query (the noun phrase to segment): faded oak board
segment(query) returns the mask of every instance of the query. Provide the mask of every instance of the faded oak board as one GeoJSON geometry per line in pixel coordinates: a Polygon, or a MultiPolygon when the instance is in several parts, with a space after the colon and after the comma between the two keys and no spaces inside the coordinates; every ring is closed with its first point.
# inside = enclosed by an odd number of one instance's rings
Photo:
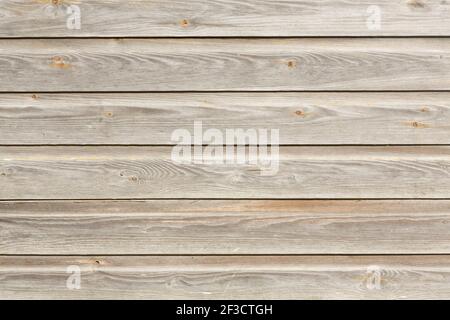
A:
{"type": "Polygon", "coordinates": [[[294,145],[299,144],[450,144],[450,93],[443,92],[423,93],[404,92],[400,93],[192,93],[114,94],[0,94],[0,144],[6,145],[61,144],[131,144],[170,145],[179,142],[171,139],[174,131],[183,127],[193,133],[194,121],[201,121],[204,132],[212,127],[225,133],[226,129],[240,128],[247,130],[256,130],[264,128],[279,129],[280,144],[294,145]]]}
{"type": "Polygon", "coordinates": [[[212,254],[437,254],[450,253],[450,201],[353,201],[239,200],[158,200],[154,201],[52,201],[0,202],[0,254],[80,255],[143,254],[199,255],[212,254]]]}
{"type": "Polygon", "coordinates": [[[0,147],[0,199],[105,199],[156,198],[295,198],[303,199],[356,198],[450,198],[450,147],[280,147],[278,165],[275,157],[262,157],[268,163],[240,164],[227,155],[227,164],[210,163],[211,157],[207,156],[201,161],[179,163],[172,160],[172,154],[180,154],[171,147],[0,147]]]}
{"type": "Polygon", "coordinates": [[[0,258],[0,298],[17,299],[215,299],[450,299],[450,256],[293,256],[292,257],[280,256],[179,257],[156,256],[150,257],[62,257],[4,257],[0,258]],[[68,290],[67,285],[72,270],[69,266],[81,271],[80,290],[68,290]]]}
{"type": "Polygon", "coordinates": [[[302,90],[316,91],[365,90],[369,91],[392,90],[450,90],[450,42],[446,39],[429,38],[405,39],[336,39],[309,38],[303,39],[90,39],[0,40],[0,92],[67,91],[205,91],[273,91],[302,90]]]}
{"type": "Polygon", "coordinates": [[[423,35],[446,36],[450,35],[450,6],[448,1],[434,0],[366,0],[350,1],[338,0],[334,1],[320,0],[249,0],[243,1],[221,0],[138,0],[130,1],[108,0],[2,0],[0,11],[0,37],[32,37],[111,36],[118,37],[131,36],[174,37],[193,36],[327,36],[370,36],[391,35],[406,36],[423,35]],[[80,10],[80,30],[67,28],[68,10],[69,5],[77,5],[80,10]],[[379,14],[380,21],[379,27],[373,24],[379,14]]]}

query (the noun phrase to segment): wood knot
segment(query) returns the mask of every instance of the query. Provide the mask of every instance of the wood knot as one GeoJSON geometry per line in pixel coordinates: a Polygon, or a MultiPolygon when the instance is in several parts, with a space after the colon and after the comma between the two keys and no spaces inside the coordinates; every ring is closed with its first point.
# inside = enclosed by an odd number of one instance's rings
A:
{"type": "Polygon", "coordinates": [[[65,59],[59,56],[56,56],[52,58],[51,66],[56,68],[65,69],[70,67],[70,64],[68,64],[63,60],[65,59]]]}
{"type": "Polygon", "coordinates": [[[412,127],[417,128],[426,128],[427,126],[426,124],[415,121],[414,121],[411,123],[412,127]]]}
{"type": "Polygon", "coordinates": [[[307,114],[305,112],[301,110],[298,110],[294,113],[298,116],[303,117],[307,114]]]}
{"type": "Polygon", "coordinates": [[[427,107],[423,107],[420,111],[426,113],[424,112],[428,112],[431,110],[427,107]]]}
{"type": "Polygon", "coordinates": [[[105,116],[109,118],[112,118],[114,116],[113,112],[107,111],[109,112],[105,112],[105,116]]]}
{"type": "Polygon", "coordinates": [[[51,4],[54,6],[59,6],[63,4],[64,0],[51,0],[51,4]]]}
{"type": "Polygon", "coordinates": [[[422,2],[422,0],[408,0],[407,3],[407,5],[413,8],[424,8],[426,6],[425,3],[422,2]]]}
{"type": "Polygon", "coordinates": [[[295,61],[288,61],[287,64],[288,67],[291,68],[295,68],[297,66],[297,62],[295,61]]]}
{"type": "Polygon", "coordinates": [[[12,171],[10,168],[5,168],[4,170],[0,172],[0,176],[5,177],[12,175],[13,172],[12,171]]]}
{"type": "Polygon", "coordinates": [[[189,26],[190,24],[188,20],[187,19],[183,19],[182,21],[181,19],[180,25],[185,28],[189,26]]]}
{"type": "Polygon", "coordinates": [[[37,100],[38,98],[39,97],[35,94],[34,93],[31,97],[33,100],[37,100]]]}

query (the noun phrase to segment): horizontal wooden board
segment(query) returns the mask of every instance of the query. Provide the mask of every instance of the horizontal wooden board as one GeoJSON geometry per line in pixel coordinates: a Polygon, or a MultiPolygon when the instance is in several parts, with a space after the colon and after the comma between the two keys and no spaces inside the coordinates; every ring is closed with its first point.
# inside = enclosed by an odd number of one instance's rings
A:
{"type": "Polygon", "coordinates": [[[139,0],[131,1],[109,0],[38,0],[34,1],[16,0],[2,0],[0,11],[0,37],[33,37],[112,36],[116,37],[131,36],[174,37],[193,36],[339,36],[345,35],[358,36],[393,35],[407,36],[418,35],[450,35],[450,8],[447,1],[435,0],[407,0],[403,1],[381,0],[336,1],[318,0],[248,0],[244,1],[222,0],[192,0],[188,1],[170,0],[139,0]],[[80,9],[81,29],[68,29],[67,24],[68,17],[67,10],[70,5],[77,5],[80,9]],[[380,25],[372,23],[379,13],[380,25]]]}
{"type": "Polygon", "coordinates": [[[0,258],[0,298],[17,299],[210,299],[448,299],[450,294],[450,256],[291,256],[268,256],[198,257],[192,256],[176,257],[164,256],[142,257],[4,257],[0,258]],[[75,284],[69,277],[79,271],[81,276],[80,289],[68,289],[67,284],[75,284]]]}
{"type": "Polygon", "coordinates": [[[0,92],[20,92],[49,91],[53,92],[120,91],[290,91],[300,90],[317,91],[365,90],[369,91],[400,90],[450,90],[450,41],[442,38],[392,39],[332,39],[312,38],[307,39],[94,39],[0,40],[0,92]]]}
{"type": "Polygon", "coordinates": [[[54,201],[0,202],[0,254],[87,255],[136,254],[330,254],[450,254],[450,201],[351,201],[239,200],[217,200],[213,201],[197,200],[161,200],[157,201],[54,201]]]}
{"type": "Polygon", "coordinates": [[[193,132],[194,122],[200,121],[204,132],[209,129],[220,129],[224,134],[226,129],[241,128],[245,130],[279,129],[280,143],[293,145],[298,144],[450,144],[450,93],[443,92],[423,93],[399,93],[164,93],[142,94],[0,94],[0,144],[6,145],[61,144],[134,144],[169,145],[178,143],[171,136],[176,129],[184,128],[193,132]]]}
{"type": "Polygon", "coordinates": [[[254,164],[239,164],[230,156],[226,157],[227,164],[209,163],[210,157],[205,157],[203,162],[198,161],[179,163],[171,159],[173,147],[0,147],[0,199],[113,199],[146,198],[294,198],[302,199],[363,198],[450,198],[450,147],[282,147],[279,152],[278,161],[274,156],[269,163],[260,162],[271,159],[263,156],[254,164]]]}

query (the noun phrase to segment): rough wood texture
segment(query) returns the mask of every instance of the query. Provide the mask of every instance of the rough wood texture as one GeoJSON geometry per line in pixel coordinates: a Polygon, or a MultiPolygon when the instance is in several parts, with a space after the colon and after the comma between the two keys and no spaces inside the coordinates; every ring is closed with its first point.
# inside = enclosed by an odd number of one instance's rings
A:
{"type": "Polygon", "coordinates": [[[450,299],[450,65],[450,2],[446,0],[315,0],[132,0],[0,0],[0,298],[166,299],[450,299]],[[265,163],[240,164],[226,156],[226,165],[201,162],[179,164],[172,160],[172,133],[177,129],[193,130],[194,121],[202,121],[204,133],[207,129],[280,129],[280,163],[271,162],[272,176],[265,163]],[[81,8],[81,30],[67,28],[67,11],[72,4],[81,8]],[[72,265],[81,269],[81,290],[71,290],[66,286],[72,265]],[[370,24],[380,8],[380,26],[370,24]]]}
{"type": "Polygon", "coordinates": [[[166,198],[298,198],[306,199],[352,198],[450,198],[450,147],[281,147],[279,157],[279,171],[275,173],[276,163],[272,161],[273,176],[261,175],[267,165],[217,164],[203,163],[197,164],[178,163],[171,160],[172,147],[0,147],[0,199],[91,199],[166,198]]]}
{"type": "Polygon", "coordinates": [[[275,201],[271,200],[251,201],[220,200],[208,201],[167,200],[163,201],[86,201],[0,202],[0,254],[97,255],[125,254],[299,254],[450,254],[450,201],[275,201]]]}
{"type": "Polygon", "coordinates": [[[59,144],[136,144],[169,145],[177,142],[171,140],[172,131],[185,128],[193,132],[194,121],[202,121],[203,129],[215,128],[224,132],[229,128],[258,129],[264,128],[279,129],[281,144],[442,144],[450,144],[450,93],[410,93],[205,93],[105,94],[0,94],[0,144],[6,145],[59,144]]]}
{"type": "Polygon", "coordinates": [[[405,36],[424,35],[450,35],[450,7],[447,1],[435,0],[366,0],[350,1],[338,0],[334,1],[324,0],[249,0],[243,1],[221,0],[140,0],[136,1],[104,0],[38,0],[34,1],[16,0],[2,0],[0,11],[0,37],[111,36],[117,37],[128,36],[150,36],[154,37],[171,36],[181,37],[186,36],[339,36],[347,35],[356,36],[395,35],[405,36]],[[73,3],[81,8],[81,30],[71,30],[66,27],[67,7],[73,3]],[[369,28],[367,24],[373,11],[369,7],[375,5],[380,6],[381,24],[379,29],[369,28]]]}
{"type": "Polygon", "coordinates": [[[392,90],[450,90],[450,42],[446,39],[425,38],[409,39],[312,39],[90,39],[0,40],[0,92],[67,91],[262,91],[306,90],[314,91],[365,90],[369,91],[392,90]]]}
{"type": "Polygon", "coordinates": [[[94,298],[109,299],[366,299],[449,299],[450,263],[450,256],[359,256],[347,257],[343,256],[251,257],[132,257],[0,257],[0,298],[65,299],[77,298],[82,299],[94,298]],[[81,273],[81,290],[69,290],[66,286],[67,280],[71,273],[67,273],[67,266],[79,266],[81,273]]]}

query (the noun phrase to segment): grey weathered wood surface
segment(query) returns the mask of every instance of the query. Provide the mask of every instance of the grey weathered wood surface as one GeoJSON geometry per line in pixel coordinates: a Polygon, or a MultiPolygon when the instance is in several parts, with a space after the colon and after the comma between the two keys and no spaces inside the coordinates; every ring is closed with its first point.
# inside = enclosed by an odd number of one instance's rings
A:
{"type": "Polygon", "coordinates": [[[19,299],[27,298],[36,299],[86,299],[90,298],[129,299],[450,299],[450,256],[298,256],[288,257],[284,256],[174,257],[161,256],[145,257],[63,257],[0,257],[0,298],[19,299]],[[66,271],[68,266],[79,266],[81,273],[81,290],[70,290],[65,286],[71,273],[66,271]]]}
{"type": "Polygon", "coordinates": [[[253,201],[237,200],[158,200],[154,201],[52,201],[0,202],[0,254],[85,255],[138,254],[191,255],[234,254],[450,254],[450,201],[337,201],[259,200],[253,201]]]}
{"type": "Polygon", "coordinates": [[[178,163],[171,159],[172,147],[108,147],[102,146],[80,147],[0,147],[0,199],[89,199],[172,198],[297,198],[305,199],[352,198],[450,198],[450,147],[280,147],[279,169],[274,176],[261,175],[268,166],[262,165],[191,163],[178,163]]]}
{"type": "Polygon", "coordinates": [[[184,128],[193,132],[194,121],[201,121],[204,131],[215,127],[223,132],[230,128],[257,129],[267,128],[280,130],[280,144],[302,144],[450,144],[450,93],[442,92],[424,93],[404,92],[400,93],[159,93],[147,94],[143,93],[123,94],[112,93],[102,94],[0,94],[0,144],[6,145],[61,144],[144,144],[159,145],[177,144],[171,138],[173,130],[184,128]]]}
{"type": "Polygon", "coordinates": [[[317,1],[305,0],[191,0],[91,0],[1,0],[0,13],[0,298],[225,299],[413,299],[450,297],[450,159],[450,145],[450,131],[450,92],[450,77],[450,41],[442,36],[450,36],[450,2],[438,0],[317,1]],[[202,121],[204,129],[280,129],[280,147],[280,172],[264,177],[259,165],[179,164],[171,160],[172,131],[185,128],[192,132],[194,121],[202,121]],[[68,30],[66,11],[71,4],[81,7],[81,30],[68,30]],[[82,268],[81,290],[67,289],[68,265],[82,268]],[[371,29],[368,25],[371,5],[381,8],[381,28],[371,29]],[[360,146],[365,145],[410,145],[406,146],[360,146]],[[409,38],[369,38],[381,36],[409,38]]]}
{"type": "Polygon", "coordinates": [[[75,91],[268,91],[309,90],[314,91],[365,90],[369,91],[392,90],[450,90],[450,41],[441,38],[393,39],[326,39],[312,38],[308,39],[92,39],[0,40],[0,92],[20,92],[43,91],[62,92],[75,91]]]}
{"type": "Polygon", "coordinates": [[[192,36],[316,36],[384,36],[388,35],[407,36],[421,35],[450,36],[450,6],[447,1],[435,0],[360,0],[356,1],[298,0],[249,0],[243,1],[221,0],[192,0],[188,1],[170,0],[141,0],[137,1],[103,0],[39,0],[35,1],[17,0],[2,0],[0,11],[0,37],[67,37],[112,36],[116,37],[133,36],[147,36],[156,37],[173,36],[177,37],[192,36]],[[81,8],[81,30],[71,30],[66,27],[67,7],[74,4],[81,8]],[[380,28],[368,28],[371,12],[369,8],[374,5],[380,6],[381,22],[380,28]]]}

